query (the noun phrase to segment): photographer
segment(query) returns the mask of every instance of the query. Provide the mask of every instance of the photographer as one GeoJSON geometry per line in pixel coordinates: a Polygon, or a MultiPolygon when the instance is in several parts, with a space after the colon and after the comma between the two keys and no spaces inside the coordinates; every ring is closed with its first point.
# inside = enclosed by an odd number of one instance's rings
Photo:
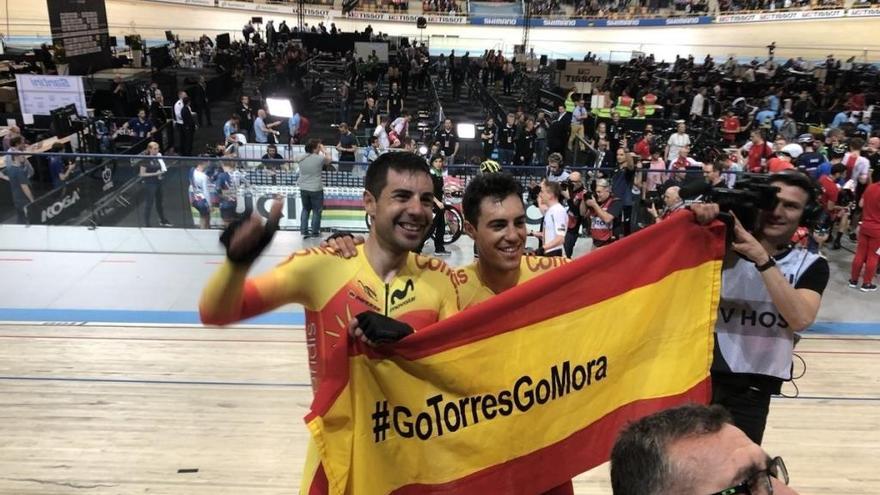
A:
{"type": "Polygon", "coordinates": [[[596,183],[594,196],[588,198],[581,203],[581,216],[590,218],[590,233],[593,243],[593,249],[605,246],[616,240],[614,229],[614,222],[621,214],[623,204],[611,192],[610,183],[605,179],[598,179],[596,183]]]}
{"type": "Polygon", "coordinates": [[[829,276],[828,262],[818,255],[791,247],[790,240],[801,224],[809,224],[819,208],[815,185],[809,177],[797,171],[788,171],[770,176],[769,185],[778,188],[775,205],[770,209],[761,211],[754,232],[748,231],[736,220],[732,248],[723,263],[721,296],[715,330],[716,336],[715,356],[712,366],[713,403],[722,405],[731,412],[735,424],[757,443],[761,444],[768,414],[771,395],[780,393],[782,382],[792,379],[792,355],[795,333],[807,329],[815,320],[829,276]]]}
{"type": "Polygon", "coordinates": [[[615,198],[621,202],[622,207],[618,219],[622,237],[632,234],[633,213],[636,209],[637,202],[640,198],[641,178],[641,173],[637,173],[637,169],[641,169],[641,162],[634,163],[632,155],[623,148],[619,148],[616,153],[616,169],[611,176],[611,186],[615,198]]]}
{"type": "Polygon", "coordinates": [[[583,222],[584,216],[582,212],[582,205],[588,192],[583,182],[581,172],[574,171],[570,174],[569,178],[561,183],[563,197],[566,199],[568,206],[568,220],[564,242],[565,257],[572,258],[573,254],[573,250],[577,241],[583,222]]]}

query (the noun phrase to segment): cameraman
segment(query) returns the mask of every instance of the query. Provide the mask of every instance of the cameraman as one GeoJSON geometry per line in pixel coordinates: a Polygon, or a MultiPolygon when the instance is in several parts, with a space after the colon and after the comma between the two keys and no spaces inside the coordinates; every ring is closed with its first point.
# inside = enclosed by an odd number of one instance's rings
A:
{"type": "Polygon", "coordinates": [[[593,243],[593,249],[607,245],[615,241],[614,222],[621,214],[623,206],[622,202],[615,198],[611,191],[611,185],[607,179],[597,179],[595,187],[595,194],[581,203],[581,214],[585,217],[590,216],[590,233],[593,243]]]}
{"type": "Polygon", "coordinates": [[[754,233],[748,231],[736,220],[732,249],[724,259],[721,295],[715,330],[716,337],[715,356],[712,366],[713,403],[722,405],[732,413],[734,424],[760,445],[766,424],[771,395],[780,393],[782,382],[792,380],[792,355],[795,333],[807,329],[815,320],[829,276],[828,261],[808,251],[791,249],[790,240],[802,222],[806,209],[814,210],[817,202],[815,183],[801,172],[787,171],[770,176],[769,185],[778,187],[776,206],[771,210],[761,212],[754,233]]]}
{"type": "Polygon", "coordinates": [[[577,241],[584,217],[582,213],[582,205],[588,192],[583,182],[581,173],[577,171],[572,172],[567,180],[561,183],[563,197],[567,200],[568,206],[568,220],[564,242],[565,257],[572,258],[573,254],[573,249],[577,241]]]}

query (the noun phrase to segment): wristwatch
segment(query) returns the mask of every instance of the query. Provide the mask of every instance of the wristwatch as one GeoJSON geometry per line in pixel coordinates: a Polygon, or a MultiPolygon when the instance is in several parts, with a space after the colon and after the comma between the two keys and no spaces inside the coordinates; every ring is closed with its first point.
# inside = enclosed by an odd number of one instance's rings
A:
{"type": "Polygon", "coordinates": [[[768,269],[774,266],[776,266],[776,262],[774,258],[772,256],[768,257],[768,261],[761,265],[756,265],[756,267],[757,271],[762,273],[766,271],[768,269]]]}

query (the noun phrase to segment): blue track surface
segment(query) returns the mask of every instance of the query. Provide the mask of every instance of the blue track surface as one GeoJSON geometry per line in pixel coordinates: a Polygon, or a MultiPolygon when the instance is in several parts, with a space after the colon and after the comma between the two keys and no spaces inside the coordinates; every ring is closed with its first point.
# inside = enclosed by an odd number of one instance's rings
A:
{"type": "MultiPolygon", "coordinates": [[[[201,323],[197,311],[155,311],[133,310],[75,309],[34,309],[0,308],[0,321],[41,322],[55,322],[67,324],[101,323],[114,324],[183,324],[188,325],[201,323]]],[[[880,335],[880,322],[818,322],[810,328],[810,333],[840,335],[880,335]]],[[[243,323],[262,325],[302,326],[305,322],[305,315],[300,311],[276,311],[247,320],[243,323]]]]}

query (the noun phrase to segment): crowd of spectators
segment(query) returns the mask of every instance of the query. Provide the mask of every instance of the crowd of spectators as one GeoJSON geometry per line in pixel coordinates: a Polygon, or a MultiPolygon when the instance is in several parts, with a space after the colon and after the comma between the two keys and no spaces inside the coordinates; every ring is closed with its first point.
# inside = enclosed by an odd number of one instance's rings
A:
{"type": "Polygon", "coordinates": [[[537,0],[529,3],[529,8],[532,16],[547,16],[559,14],[564,12],[558,0],[537,0]]]}
{"type": "Polygon", "coordinates": [[[756,11],[800,10],[819,9],[842,8],[844,4],[843,0],[719,0],[719,9],[723,12],[756,11]]]}
{"type": "Polygon", "coordinates": [[[457,0],[422,0],[422,8],[424,13],[435,13],[453,15],[461,14],[466,12],[457,0]]]}

